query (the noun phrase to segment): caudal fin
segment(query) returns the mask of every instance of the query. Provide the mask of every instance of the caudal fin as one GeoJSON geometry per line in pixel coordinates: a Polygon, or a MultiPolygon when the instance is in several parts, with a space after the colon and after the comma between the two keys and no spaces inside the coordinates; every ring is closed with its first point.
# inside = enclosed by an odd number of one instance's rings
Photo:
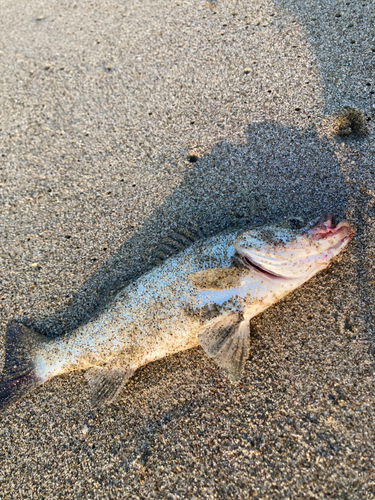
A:
{"type": "Polygon", "coordinates": [[[0,410],[6,408],[29,393],[43,382],[35,373],[34,359],[39,346],[46,341],[45,337],[21,324],[15,323],[10,323],[6,332],[5,351],[5,360],[3,372],[0,383],[0,410]]]}

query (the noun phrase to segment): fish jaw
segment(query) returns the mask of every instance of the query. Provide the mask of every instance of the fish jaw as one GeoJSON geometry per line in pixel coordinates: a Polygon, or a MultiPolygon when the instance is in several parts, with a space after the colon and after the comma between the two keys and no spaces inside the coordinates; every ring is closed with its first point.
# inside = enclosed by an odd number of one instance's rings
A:
{"type": "Polygon", "coordinates": [[[317,257],[317,264],[320,264],[321,268],[323,269],[329,265],[330,261],[340,253],[348,244],[354,236],[356,232],[356,228],[347,221],[342,221],[336,225],[334,225],[332,215],[330,218],[322,223],[316,225],[309,231],[313,239],[318,245],[320,249],[320,253],[317,257]]]}
{"type": "Polygon", "coordinates": [[[298,234],[290,232],[289,237],[286,231],[275,236],[285,241],[274,243],[267,243],[262,237],[262,232],[253,231],[247,234],[244,239],[243,234],[235,246],[236,251],[244,265],[250,269],[255,269],[274,280],[285,280],[292,279],[297,280],[300,284],[309,279],[317,273],[328,266],[332,259],[340,253],[347,245],[355,234],[355,228],[346,221],[341,221],[338,225],[334,224],[332,216],[321,221],[298,234]]]}
{"type": "Polygon", "coordinates": [[[319,221],[314,225],[306,232],[316,241],[322,240],[327,245],[332,246],[334,242],[337,243],[342,240],[348,237],[349,238],[348,242],[355,235],[356,231],[355,227],[347,221],[342,221],[335,225],[333,214],[327,217],[329,218],[324,218],[319,221]]]}

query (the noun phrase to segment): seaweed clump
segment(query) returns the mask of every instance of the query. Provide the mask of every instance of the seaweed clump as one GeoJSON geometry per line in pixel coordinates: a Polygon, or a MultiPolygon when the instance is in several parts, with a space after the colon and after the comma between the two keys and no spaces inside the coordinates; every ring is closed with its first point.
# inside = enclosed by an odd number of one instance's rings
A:
{"type": "Polygon", "coordinates": [[[368,134],[368,130],[366,116],[362,111],[352,107],[346,107],[335,114],[327,124],[327,132],[331,135],[342,137],[348,137],[358,138],[366,136],[368,134]]]}

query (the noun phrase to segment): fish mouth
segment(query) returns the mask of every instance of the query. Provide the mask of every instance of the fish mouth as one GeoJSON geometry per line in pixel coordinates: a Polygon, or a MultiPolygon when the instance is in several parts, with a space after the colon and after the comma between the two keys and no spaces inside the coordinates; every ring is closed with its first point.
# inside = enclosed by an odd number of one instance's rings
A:
{"type": "Polygon", "coordinates": [[[236,246],[236,253],[238,261],[245,267],[263,277],[274,280],[281,280],[300,279],[314,274],[320,269],[327,267],[329,263],[350,241],[357,230],[349,222],[342,221],[335,225],[334,217],[330,215],[321,219],[314,225],[302,232],[297,239],[273,248],[257,249],[246,248],[240,245],[236,246]]]}
{"type": "Polygon", "coordinates": [[[242,252],[237,248],[237,256],[236,254],[237,259],[243,266],[252,271],[254,271],[265,276],[269,278],[286,279],[290,279],[280,274],[277,274],[263,267],[259,263],[255,261],[251,258],[246,253],[242,252]]]}
{"type": "Polygon", "coordinates": [[[335,219],[333,214],[329,214],[331,215],[321,217],[317,223],[308,231],[314,240],[318,241],[324,239],[328,239],[334,237],[337,239],[337,236],[341,237],[342,240],[351,239],[356,232],[356,228],[347,221],[342,221],[335,225],[335,219]]]}

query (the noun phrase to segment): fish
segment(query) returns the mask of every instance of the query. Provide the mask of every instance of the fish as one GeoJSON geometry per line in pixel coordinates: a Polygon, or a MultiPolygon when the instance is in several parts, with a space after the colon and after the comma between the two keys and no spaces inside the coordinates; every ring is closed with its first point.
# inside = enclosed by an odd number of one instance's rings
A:
{"type": "Polygon", "coordinates": [[[207,356],[221,368],[231,382],[238,382],[243,375],[250,350],[250,320],[286,296],[325,268],[349,243],[356,231],[350,223],[344,220],[336,224],[333,216],[327,216],[306,225],[301,224],[299,218],[292,218],[279,224],[225,232],[205,239],[199,239],[186,248],[166,259],[121,290],[101,313],[69,334],[55,338],[47,337],[17,322],[10,322],[6,333],[4,373],[0,386],[0,409],[8,407],[54,377],[77,370],[83,370],[91,390],[92,407],[99,407],[113,402],[120,396],[122,389],[138,368],[159,359],[200,345],[207,356]]]}

